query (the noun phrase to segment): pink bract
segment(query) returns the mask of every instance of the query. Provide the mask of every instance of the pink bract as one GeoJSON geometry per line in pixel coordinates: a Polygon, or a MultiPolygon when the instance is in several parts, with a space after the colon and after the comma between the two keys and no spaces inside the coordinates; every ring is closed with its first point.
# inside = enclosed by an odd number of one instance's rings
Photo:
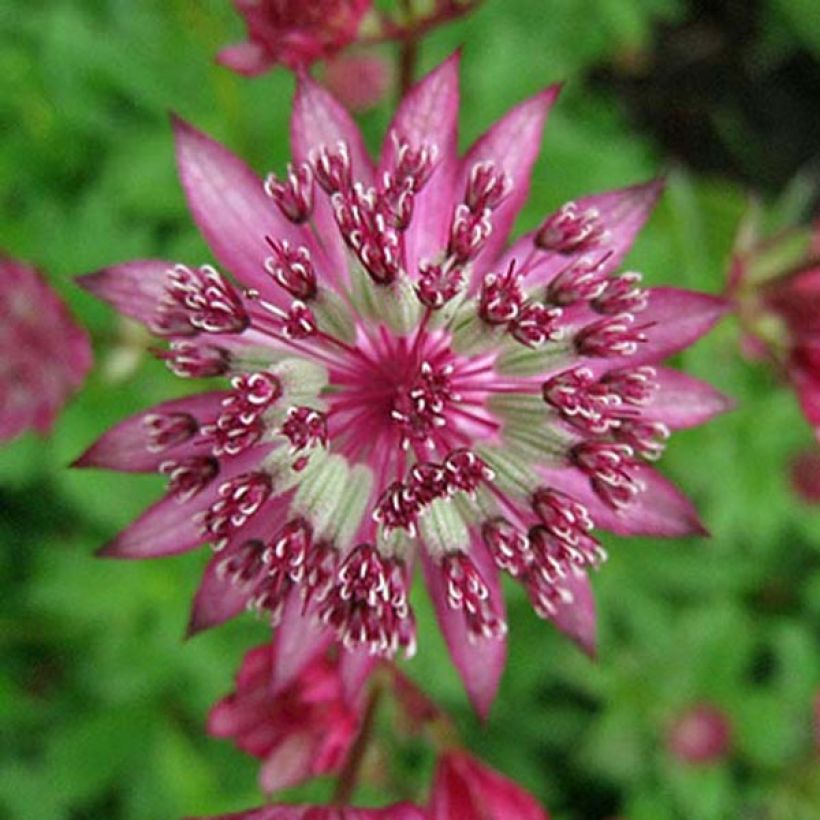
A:
{"type": "Polygon", "coordinates": [[[532,795],[515,783],[462,751],[451,751],[444,754],[439,760],[428,808],[428,820],[511,820],[548,820],[548,815],[532,795]]]}
{"type": "Polygon", "coordinates": [[[457,154],[458,66],[454,56],[422,80],[400,103],[377,164],[370,159],[356,125],[341,105],[307,76],[299,79],[292,119],[293,166],[263,183],[227,149],[185,123],[175,122],[180,178],[194,217],[217,260],[235,275],[236,283],[208,265],[199,268],[153,259],[116,265],[83,278],[84,286],[168,340],[167,363],[178,376],[224,376],[221,388],[154,407],[118,424],[79,458],[78,465],[163,473],[169,479],[169,493],[102,550],[119,558],[144,558],[186,552],[209,540],[216,549],[196,598],[190,630],[211,627],[252,606],[276,625],[277,685],[284,686],[334,640],[345,648],[340,670],[348,690],[354,692],[378,657],[414,652],[417,631],[408,593],[414,568],[419,564],[449,648],[475,708],[487,713],[504,667],[506,623],[500,579],[503,570],[522,585],[537,611],[591,653],[595,646],[595,615],[588,575],[606,557],[592,527],[627,535],[681,536],[704,531],[690,502],[652,466],[671,430],[700,424],[728,406],[713,387],[658,364],[705,334],[727,308],[722,298],[673,288],[643,288],[638,274],[616,272],[661,191],[656,181],[581,199],[564,206],[509,247],[506,240],[527,193],[546,118],[559,90],[555,86],[514,107],[461,157],[457,154]]]}
{"type": "Polygon", "coordinates": [[[218,62],[243,75],[252,76],[265,72],[277,63],[292,69],[299,69],[332,55],[355,40],[362,20],[372,6],[371,0],[241,0],[235,0],[236,9],[244,19],[248,32],[248,40],[225,48],[217,55],[218,62]]]}
{"type": "Polygon", "coordinates": [[[344,696],[338,660],[322,655],[311,662],[290,685],[279,691],[273,685],[275,654],[269,645],[263,645],[248,652],[237,675],[236,690],[216,704],[209,715],[208,732],[214,736],[232,738],[239,748],[263,761],[260,773],[260,786],[269,793],[298,784],[312,777],[340,771],[358,730],[361,710],[350,706],[344,696]]]}
{"type": "Polygon", "coordinates": [[[40,274],[30,266],[6,256],[0,255],[0,387],[0,442],[13,439],[29,428],[43,434],[50,429],[67,400],[82,384],[93,361],[89,339],[84,330],[75,323],[61,299],[40,274]]]}

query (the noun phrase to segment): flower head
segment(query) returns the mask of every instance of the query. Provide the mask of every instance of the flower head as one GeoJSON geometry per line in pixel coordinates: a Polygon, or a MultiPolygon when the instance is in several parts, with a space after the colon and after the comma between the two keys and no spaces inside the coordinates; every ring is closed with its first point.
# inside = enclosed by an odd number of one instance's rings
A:
{"type": "Polygon", "coordinates": [[[811,233],[792,230],[775,239],[749,242],[736,253],[730,271],[728,291],[736,301],[738,314],[747,337],[745,347],[756,357],[768,357],[786,377],[795,391],[803,413],[820,441],[820,222],[811,233]]]}
{"type": "Polygon", "coordinates": [[[420,807],[405,802],[379,808],[365,808],[342,806],[304,805],[272,805],[247,811],[204,818],[199,818],[195,820],[426,820],[426,816],[420,807]]]}
{"type": "Polygon", "coordinates": [[[235,6],[244,19],[248,32],[248,41],[224,48],[218,55],[218,62],[239,73],[252,76],[264,72],[276,64],[282,64],[292,69],[308,66],[317,60],[329,57],[355,40],[360,24],[372,5],[372,0],[267,0],[235,0],[235,6]]]}
{"type": "Polygon", "coordinates": [[[729,750],[731,741],[731,725],[727,716],[722,710],[711,704],[705,703],[693,707],[681,714],[669,730],[666,739],[667,747],[671,754],[683,763],[702,764],[714,762],[725,758],[729,750]]]}
{"type": "Polygon", "coordinates": [[[250,605],[278,626],[274,640],[292,675],[334,639],[349,651],[342,660],[348,685],[362,679],[377,657],[414,651],[417,630],[408,594],[413,567],[420,564],[449,648],[476,708],[487,711],[504,665],[506,623],[499,574],[503,569],[524,587],[537,612],[593,652],[596,622],[587,574],[606,557],[592,529],[671,536],[702,531],[692,505],[651,467],[671,430],[701,423],[726,407],[723,398],[709,386],[657,364],[703,335],[724,311],[723,300],[674,288],[643,289],[636,273],[615,273],[660,191],[655,182],[583,199],[550,224],[549,233],[574,231],[571,245],[535,230],[507,248],[507,236],[526,197],[544,123],[558,91],[554,87],[513,108],[460,159],[456,151],[457,63],[453,57],[426,78],[401,102],[377,165],[372,162],[350,117],[330,95],[306,77],[299,79],[292,124],[294,167],[264,185],[232,153],[186,124],[176,123],[179,168],[190,207],[215,256],[233,275],[156,260],[127,263],[84,277],[85,286],[169,340],[166,362],[181,376],[224,374],[221,389],[165,403],[118,424],[79,459],[80,465],[161,472],[169,478],[168,494],[104,549],[105,555],[138,558],[184,552],[208,540],[217,548],[195,602],[192,629],[215,625],[250,605]],[[564,216],[593,220],[602,227],[579,238],[564,216]]]}
{"type": "Polygon", "coordinates": [[[548,815],[533,797],[516,783],[483,764],[464,751],[454,750],[443,754],[438,764],[428,809],[429,820],[449,820],[456,817],[462,820],[548,820],[548,815]]]}
{"type": "Polygon", "coordinates": [[[88,336],[72,319],[66,307],[42,276],[32,268],[12,258],[0,255],[0,360],[0,442],[13,439],[29,428],[41,433],[47,432],[71,394],[82,384],[91,365],[92,357],[88,336]]]}
{"type": "Polygon", "coordinates": [[[235,691],[217,703],[209,715],[208,730],[211,735],[233,738],[239,748],[263,761],[259,782],[265,791],[271,792],[294,785],[315,776],[339,771],[355,738],[359,723],[360,710],[351,706],[344,698],[338,660],[327,656],[319,656],[304,668],[296,679],[281,691],[273,686],[275,652],[270,645],[263,645],[248,652],[237,675],[235,691]]]}

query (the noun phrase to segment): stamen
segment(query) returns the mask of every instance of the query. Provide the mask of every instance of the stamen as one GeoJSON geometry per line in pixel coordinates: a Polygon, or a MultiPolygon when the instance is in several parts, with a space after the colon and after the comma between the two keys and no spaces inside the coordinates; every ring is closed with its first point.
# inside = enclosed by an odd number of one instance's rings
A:
{"type": "Polygon", "coordinates": [[[218,376],[226,374],[230,367],[230,355],[227,350],[214,345],[184,341],[173,341],[167,351],[156,351],[156,356],[166,362],[166,366],[176,375],[183,378],[205,378],[218,376]]]}
{"type": "Polygon", "coordinates": [[[199,424],[196,418],[189,413],[181,412],[170,412],[166,413],[149,413],[144,416],[143,421],[147,436],[147,450],[152,453],[159,453],[169,448],[177,446],[191,439],[199,430],[199,424]]]}
{"type": "Polygon", "coordinates": [[[602,263],[606,257],[602,259],[594,259],[590,256],[585,256],[574,261],[566,268],[557,274],[547,287],[546,292],[546,301],[559,306],[567,306],[582,301],[587,301],[599,297],[606,290],[608,278],[602,263]]]}
{"type": "Polygon", "coordinates": [[[266,237],[267,242],[275,255],[266,259],[265,264],[266,270],[271,274],[278,284],[282,287],[294,298],[306,302],[312,300],[317,295],[317,280],[309,251],[304,245],[293,249],[286,240],[278,240],[266,237]]]}
{"type": "Polygon", "coordinates": [[[396,529],[404,529],[411,538],[416,536],[416,520],[421,507],[411,488],[399,481],[395,481],[386,488],[380,497],[372,514],[373,519],[382,524],[386,535],[396,529]]]}
{"type": "Polygon", "coordinates": [[[465,283],[463,269],[457,265],[454,258],[450,257],[443,264],[433,264],[425,260],[419,266],[419,277],[415,287],[420,302],[432,310],[438,310],[450,301],[463,290],[465,283]]]}
{"type": "Polygon", "coordinates": [[[499,568],[508,571],[514,578],[523,573],[530,559],[530,544],[526,533],[517,528],[506,519],[501,516],[497,516],[486,521],[482,526],[482,539],[499,568]]]}
{"type": "Polygon", "coordinates": [[[563,254],[583,252],[599,246],[608,240],[610,235],[602,223],[599,211],[595,208],[589,208],[580,212],[575,202],[570,201],[561,207],[558,211],[547,218],[535,236],[535,243],[538,248],[563,254]]]}
{"type": "Polygon", "coordinates": [[[445,555],[441,561],[441,569],[447,585],[447,602],[451,609],[463,611],[467,628],[468,640],[475,642],[480,639],[500,639],[506,634],[507,628],[506,622],[498,615],[496,602],[491,598],[489,590],[480,572],[468,555],[459,552],[445,555]]]}
{"type": "Polygon", "coordinates": [[[203,534],[211,538],[215,550],[221,550],[228,543],[230,536],[250,518],[255,515],[272,493],[272,479],[267,473],[257,472],[242,473],[223,483],[219,488],[219,497],[200,517],[203,534]]]}
{"type": "Polygon", "coordinates": [[[631,447],[637,453],[648,460],[655,461],[661,457],[665,449],[666,443],[670,436],[670,429],[661,422],[627,418],[622,420],[615,431],[615,438],[631,447]]]}
{"type": "Polygon", "coordinates": [[[448,495],[450,486],[448,473],[442,465],[429,462],[416,463],[411,469],[408,486],[417,503],[423,507],[430,504],[435,500],[448,495]]]}
{"type": "Polygon", "coordinates": [[[601,382],[611,391],[618,395],[624,403],[636,406],[644,406],[650,403],[659,388],[657,381],[657,371],[648,365],[633,369],[624,369],[614,370],[602,377],[601,382]]]}
{"type": "Polygon", "coordinates": [[[559,307],[549,308],[539,303],[528,303],[522,307],[518,316],[509,323],[509,331],[516,340],[529,347],[537,348],[549,341],[559,341],[563,335],[563,328],[558,324],[563,312],[559,307]]]}
{"type": "Polygon", "coordinates": [[[239,296],[233,285],[212,267],[205,264],[196,270],[183,265],[177,265],[168,271],[166,293],[158,308],[159,314],[158,320],[161,324],[168,316],[175,322],[181,308],[187,312],[188,321],[193,328],[210,333],[241,333],[248,327],[250,320],[239,296]]]}
{"type": "Polygon", "coordinates": [[[626,272],[617,277],[609,279],[603,292],[596,298],[592,300],[592,306],[597,312],[608,315],[621,314],[635,314],[641,312],[647,307],[649,298],[648,290],[638,287],[642,279],[641,274],[634,272],[626,272]]]}
{"type": "Polygon", "coordinates": [[[487,209],[475,214],[466,204],[461,203],[455,209],[451,226],[448,247],[448,255],[454,256],[457,262],[463,265],[475,258],[484,246],[492,231],[491,210],[487,209]]]}
{"type": "Polygon", "coordinates": [[[579,429],[596,435],[605,434],[620,422],[616,412],[622,405],[621,396],[608,384],[596,381],[591,370],[587,368],[575,368],[555,375],[542,384],[542,396],[545,402],[558,411],[563,419],[579,429]]]}
{"type": "Polygon", "coordinates": [[[292,453],[299,452],[303,454],[291,465],[298,472],[306,467],[310,456],[305,452],[316,446],[326,447],[328,442],[327,418],[325,414],[311,407],[305,406],[289,408],[286,420],[282,426],[281,433],[289,440],[292,453]]]}
{"type": "Polygon", "coordinates": [[[340,641],[349,651],[365,646],[371,654],[391,658],[403,647],[407,656],[415,651],[415,621],[407,599],[406,572],[403,564],[400,560],[383,556],[371,544],[360,544],[351,551],[338,570],[336,582],[318,611],[318,616],[323,623],[334,628],[340,641]]]}
{"type": "Polygon", "coordinates": [[[643,328],[633,328],[634,316],[626,312],[615,316],[598,320],[583,328],[575,337],[575,346],[579,354],[586,356],[604,357],[631,356],[637,351],[639,345],[647,341],[646,335],[642,332],[643,328]]]}
{"type": "Polygon", "coordinates": [[[570,453],[570,460],[589,477],[592,488],[603,501],[617,511],[632,503],[637,495],[645,489],[645,484],[633,475],[633,471],[639,466],[634,457],[634,450],[628,445],[623,443],[586,441],[575,446],[570,453]]]}
{"type": "Polygon", "coordinates": [[[486,210],[495,210],[509,194],[512,188],[512,180],[503,170],[499,171],[493,161],[487,160],[473,165],[470,172],[465,193],[465,202],[467,206],[474,214],[482,213],[486,210]]]}
{"type": "Polygon", "coordinates": [[[215,458],[210,456],[193,456],[178,461],[170,460],[163,462],[159,467],[159,471],[169,479],[168,488],[168,493],[180,503],[184,503],[194,497],[210,484],[218,474],[220,469],[219,461],[215,458]]]}
{"type": "Polygon", "coordinates": [[[444,462],[444,468],[447,475],[450,492],[463,491],[471,495],[475,492],[482,483],[492,481],[495,476],[494,472],[480,457],[470,450],[464,448],[450,452],[444,462]]]}
{"type": "Polygon", "coordinates": [[[276,203],[282,213],[287,219],[296,224],[302,224],[310,218],[313,208],[314,197],[313,174],[311,167],[306,161],[295,168],[290,162],[287,167],[287,179],[282,181],[273,173],[269,174],[265,182],[265,191],[276,203]]]}
{"type": "Polygon", "coordinates": [[[584,539],[593,528],[593,522],[586,507],[570,495],[550,488],[541,487],[535,491],[532,498],[532,508],[535,513],[549,533],[567,543],[577,545],[584,539]]]}
{"type": "Polygon", "coordinates": [[[480,291],[478,312],[481,319],[488,324],[495,326],[507,324],[517,319],[521,311],[524,299],[521,287],[521,278],[515,271],[515,260],[509,264],[508,270],[504,275],[491,273],[485,276],[480,291]]]}
{"type": "Polygon", "coordinates": [[[323,146],[310,152],[309,158],[313,171],[315,179],[328,195],[333,195],[334,193],[347,191],[351,185],[351,163],[348,146],[344,141],[338,141],[336,152],[331,152],[327,147],[323,146]]]}

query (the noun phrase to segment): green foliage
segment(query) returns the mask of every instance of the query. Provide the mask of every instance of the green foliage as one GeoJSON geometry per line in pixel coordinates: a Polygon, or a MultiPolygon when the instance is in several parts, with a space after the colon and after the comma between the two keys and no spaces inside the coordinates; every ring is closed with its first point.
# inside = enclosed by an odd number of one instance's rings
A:
{"type": "MultiPolygon", "coordinates": [[[[255,763],[203,733],[206,710],[227,687],[245,649],[265,639],[266,627],[247,617],[186,643],[182,637],[203,554],[139,564],[96,561],[91,554],[157,495],[156,480],[67,470],[67,466],[107,425],[181,388],[146,352],[147,340],[73,285],[72,277],[110,262],[143,256],[204,260],[208,251],[194,230],[175,177],[168,113],[175,110],[246,156],[258,170],[282,168],[287,159],[287,123],[292,80],[282,71],[248,82],[212,64],[216,49],[242,34],[228,0],[5,0],[0,11],[0,246],[41,266],[95,336],[97,370],[46,440],[27,435],[0,454],[0,653],[0,815],[16,820],[149,819],[242,808],[259,803],[255,763]]],[[[483,726],[471,714],[423,596],[418,595],[420,654],[406,669],[453,713],[468,746],[537,794],[558,818],[628,817],[634,820],[740,817],[809,818],[820,803],[820,779],[812,761],[811,709],[820,673],[813,622],[820,618],[820,516],[794,501],[784,469],[788,456],[811,442],[793,399],[763,369],[739,359],[737,329],[728,321],[679,363],[736,398],[739,409],[703,429],[678,435],[663,468],[695,499],[713,539],[671,542],[612,539],[610,562],[595,579],[602,644],[595,664],[535,617],[518,591],[510,587],[510,662],[494,712],[483,726]],[[681,709],[703,699],[723,707],[735,727],[731,759],[710,767],[684,767],[664,750],[664,730],[681,709]]],[[[686,13],[681,0],[488,0],[475,15],[435,33],[421,50],[426,69],[464,41],[463,144],[512,103],[550,82],[569,81],[552,117],[521,229],[570,197],[668,173],[668,194],[629,260],[653,281],[719,292],[736,227],[747,205],[745,189],[721,177],[705,178],[668,161],[656,145],[630,128],[610,92],[594,82],[591,68],[640,54],[658,20],[677,21],[686,13]]],[[[397,749],[382,725],[387,765],[378,778],[401,797],[423,798],[433,762],[424,744],[411,739],[397,749]]],[[[812,0],[771,0],[769,49],[783,53],[797,37],[817,53],[820,29],[812,0]]],[[[369,142],[377,145],[389,116],[388,105],[363,117],[369,142]]],[[[293,798],[327,797],[326,782],[293,792],[293,798]]],[[[384,788],[365,784],[362,799],[385,799],[384,788]]]]}

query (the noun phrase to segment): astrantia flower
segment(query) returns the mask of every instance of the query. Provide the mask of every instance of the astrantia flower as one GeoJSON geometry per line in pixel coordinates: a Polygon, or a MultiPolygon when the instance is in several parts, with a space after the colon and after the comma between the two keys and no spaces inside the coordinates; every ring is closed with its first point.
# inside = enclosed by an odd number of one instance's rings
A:
{"type": "Polygon", "coordinates": [[[290,685],[278,692],[273,685],[274,652],[267,643],[248,652],[237,675],[235,691],[217,703],[209,714],[208,731],[215,736],[232,738],[240,749],[264,761],[260,773],[260,785],[268,793],[297,784],[312,777],[340,771],[357,733],[361,711],[350,706],[344,696],[337,660],[323,655],[312,661],[290,685]]]}
{"type": "Polygon", "coordinates": [[[457,750],[445,753],[439,760],[428,808],[429,820],[505,820],[548,820],[548,816],[535,798],[514,782],[478,761],[465,752],[457,750]]]}
{"type": "Polygon", "coordinates": [[[708,703],[704,703],[692,707],[680,715],[668,731],[666,742],[669,752],[683,763],[696,764],[710,763],[723,759],[729,751],[731,740],[731,725],[727,716],[720,708],[708,703]]]}
{"type": "Polygon", "coordinates": [[[294,165],[264,185],[226,149],[184,123],[175,124],[182,183],[195,219],[218,260],[236,276],[237,284],[215,269],[150,259],[115,266],[84,278],[86,287],[170,341],[163,357],[178,376],[224,376],[224,388],[162,404],[115,426],[80,459],[80,465],[163,473],[169,493],[103,550],[106,555],[139,558],[180,553],[209,540],[216,550],[194,604],[193,630],[219,623],[249,604],[278,624],[275,640],[285,680],[334,639],[346,647],[342,674],[353,688],[377,657],[413,652],[417,633],[408,595],[412,570],[420,564],[446,640],[474,704],[487,711],[504,664],[506,623],[498,570],[521,582],[537,612],[593,651],[594,615],[587,573],[605,557],[592,526],[625,534],[682,535],[702,530],[691,504],[652,468],[671,429],[699,424],[726,406],[713,388],[656,363],[699,339],[725,310],[718,298],[671,288],[644,289],[637,273],[615,273],[660,191],[656,182],[587,198],[564,206],[508,249],[507,235],[526,198],[543,126],[558,89],[551,88],[515,107],[461,158],[457,157],[457,61],[453,57],[422,81],[403,101],[392,123],[378,165],[373,164],[346,110],[309,78],[299,80],[292,121],[294,165]]]}
{"type": "Polygon", "coordinates": [[[73,320],[59,297],[40,274],[32,268],[12,258],[0,255],[0,372],[0,441],[11,440],[29,428],[43,434],[48,431],[67,400],[83,382],[91,365],[92,357],[88,336],[73,320]]]}
{"type": "Polygon", "coordinates": [[[308,66],[317,60],[329,57],[355,40],[362,20],[372,5],[371,0],[254,0],[234,0],[237,11],[243,16],[248,32],[248,41],[224,48],[216,58],[222,64],[241,74],[251,76],[264,72],[276,64],[282,64],[292,69],[308,66]]]}
{"type": "Polygon", "coordinates": [[[242,812],[222,815],[206,818],[198,818],[198,820],[426,820],[426,815],[421,809],[409,803],[400,803],[380,808],[365,808],[341,806],[272,805],[242,812]]]}
{"type": "Polygon", "coordinates": [[[791,383],[804,414],[820,441],[820,223],[814,227],[812,236],[797,230],[789,231],[774,240],[754,242],[736,254],[730,272],[728,291],[737,303],[738,316],[747,335],[746,348],[754,357],[768,357],[791,383]]]}

